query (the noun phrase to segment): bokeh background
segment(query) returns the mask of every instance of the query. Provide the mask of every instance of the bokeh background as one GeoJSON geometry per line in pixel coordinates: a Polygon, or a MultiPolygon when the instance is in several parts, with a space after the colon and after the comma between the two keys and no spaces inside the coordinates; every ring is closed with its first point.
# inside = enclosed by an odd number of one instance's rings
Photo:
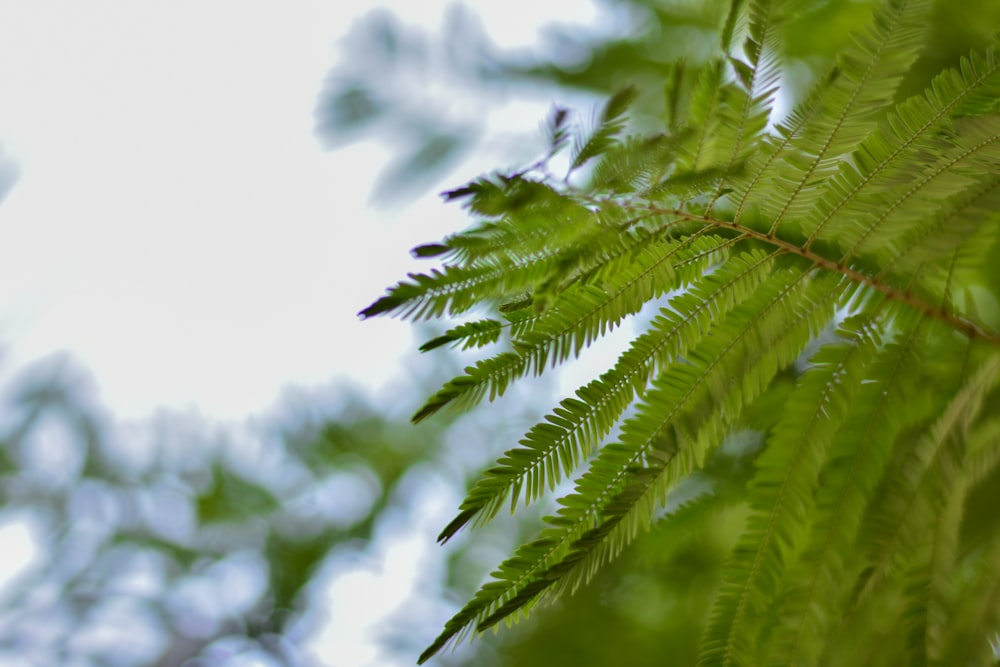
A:
{"type": "MultiPolygon", "coordinates": [[[[415,352],[437,329],[386,320],[359,322],[356,313],[417,264],[406,251],[465,225],[465,213],[434,195],[492,168],[533,161],[544,147],[539,123],[553,103],[587,113],[601,98],[630,80],[642,91],[632,123],[647,130],[663,124],[663,78],[679,58],[697,61],[718,30],[725,1],[403,2],[319,2],[0,0],[0,666],[143,666],[408,665],[533,523],[546,506],[437,546],[433,539],[452,516],[470,479],[523,433],[553,403],[615,357],[615,337],[587,352],[578,368],[527,386],[487,408],[410,425],[408,414],[468,360],[455,351],[415,352]]],[[[735,504],[683,541],[661,539],[655,529],[585,589],[520,625],[433,659],[440,665],[618,665],[624,645],[631,664],[691,664],[721,562],[736,537],[743,511],[735,504]]],[[[829,65],[832,55],[871,14],[870,1],[807,2],[793,34],[779,109],[787,109],[829,65]]],[[[987,43],[1000,26],[1000,5],[993,0],[954,3],[937,1],[927,47],[900,95],[923,89],[932,73],[987,43]]],[[[720,494],[744,484],[760,439],[746,431],[722,449],[698,481],[720,494]]]]}

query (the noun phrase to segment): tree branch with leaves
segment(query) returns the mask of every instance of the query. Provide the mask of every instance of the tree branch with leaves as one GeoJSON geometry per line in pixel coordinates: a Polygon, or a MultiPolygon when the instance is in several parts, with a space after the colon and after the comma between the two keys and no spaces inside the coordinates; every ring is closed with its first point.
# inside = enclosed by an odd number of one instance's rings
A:
{"type": "Polygon", "coordinates": [[[680,482],[699,472],[728,436],[748,427],[747,414],[786,391],[740,502],[746,522],[726,565],[704,633],[699,663],[709,665],[885,663],[955,663],[979,655],[1000,626],[991,606],[997,589],[1000,522],[969,502],[978,486],[998,481],[1000,384],[1000,272],[996,263],[1000,223],[1000,60],[995,46],[968,54],[957,68],[942,70],[922,93],[897,101],[899,86],[924,45],[930,7],[924,0],[888,0],[840,54],[828,75],[784,118],[773,113],[784,75],[783,44],[801,3],[795,0],[735,1],[722,16],[715,56],[702,63],[678,62],[665,81],[668,115],[657,132],[626,135],[625,114],[637,91],[627,87],[611,97],[590,123],[577,123],[565,109],[552,110],[545,156],[526,169],[484,176],[444,195],[465,205],[476,222],[471,228],[414,252],[443,262],[441,268],[410,276],[360,313],[413,318],[467,318],[423,347],[501,348],[444,385],[414,417],[419,421],[448,406],[462,408],[503,395],[512,384],[575,358],[591,343],[640,314],[653,315],[612,367],[565,399],[477,481],[440,539],[491,520],[505,504],[535,501],[576,478],[536,538],[517,548],[421,656],[421,663],[454,640],[518,617],[537,604],[578,588],[652,525],[669,532],[681,509],[663,510],[680,482]],[[776,380],[791,369],[797,377],[789,393],[776,380]],[[556,175],[553,165],[567,149],[567,174],[556,175]],[[977,532],[962,530],[974,515],[977,532]]]}

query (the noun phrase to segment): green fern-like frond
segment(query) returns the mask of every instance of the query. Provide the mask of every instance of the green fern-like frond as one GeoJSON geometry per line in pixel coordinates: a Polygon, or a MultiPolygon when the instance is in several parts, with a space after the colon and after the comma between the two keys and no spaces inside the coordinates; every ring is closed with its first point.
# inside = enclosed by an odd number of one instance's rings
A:
{"type": "Polygon", "coordinates": [[[554,489],[565,474],[570,474],[600,443],[637,395],[643,395],[650,380],[669,364],[681,359],[704,335],[714,320],[721,319],[737,304],[749,297],[769,273],[774,257],[758,252],[735,256],[688,290],[676,296],[651,323],[649,329],[636,339],[611,370],[576,391],[576,398],[567,399],[544,421],[532,428],[521,442],[522,447],[507,452],[474,487],[460,508],[461,512],[440,536],[445,540],[475,516],[480,521],[492,518],[510,494],[512,506],[516,503],[523,487],[526,501],[540,497],[546,488],[554,489]]]}
{"type": "MultiPolygon", "coordinates": [[[[889,115],[885,123],[858,145],[854,152],[855,167],[848,163],[840,164],[840,174],[833,180],[820,201],[819,214],[807,222],[810,243],[823,233],[843,247],[849,247],[849,239],[861,236],[855,230],[849,238],[842,235],[851,232],[850,219],[860,214],[867,218],[872,206],[876,207],[887,198],[881,193],[894,188],[905,194],[912,188],[914,168],[922,169],[928,158],[937,154],[939,135],[954,118],[965,115],[964,109],[981,96],[1000,96],[1000,64],[991,48],[983,57],[974,54],[962,63],[962,69],[945,71],[935,78],[925,95],[919,95],[897,106],[889,115]]],[[[923,197],[923,188],[916,188],[913,193],[923,197]]],[[[905,234],[913,234],[914,230],[906,229],[905,234]]]]}
{"type": "Polygon", "coordinates": [[[995,267],[1000,239],[1000,65],[996,43],[935,76],[923,93],[899,101],[900,84],[927,39],[928,0],[878,1],[868,26],[843,48],[830,72],[783,118],[772,117],[783,84],[788,27],[808,4],[795,0],[734,0],[719,18],[719,41],[697,62],[678,62],[665,73],[666,121],[646,134],[627,134],[625,113],[637,90],[625,87],[583,125],[558,106],[549,117],[547,151],[528,168],[481,177],[444,195],[464,204],[476,222],[470,229],[412,251],[442,265],[399,283],[361,314],[441,319],[478,313],[424,344],[424,351],[447,345],[469,350],[501,345],[431,396],[413,419],[503,396],[515,382],[582,357],[587,348],[629,320],[641,327],[617,361],[556,406],[475,482],[439,541],[574,483],[535,538],[515,550],[427,648],[420,661],[459,639],[520,618],[532,607],[579,588],[654,524],[667,535],[717,501],[740,507],[747,520],[725,564],[700,650],[702,665],[978,664],[998,627],[1000,522],[975,507],[1000,479],[1000,275],[995,267]],[[763,443],[750,479],[665,512],[669,497],[706,467],[729,436],[753,428],[763,443]],[[565,146],[572,147],[566,176],[552,175],[549,161],[565,146]]]}
{"type": "Polygon", "coordinates": [[[706,638],[702,663],[730,665],[740,661],[738,656],[753,654],[753,641],[757,633],[756,625],[777,593],[787,567],[808,522],[821,467],[833,439],[849,413],[852,391],[865,375],[873,358],[874,334],[863,325],[840,330],[847,343],[823,347],[811,361],[812,367],[804,373],[789,400],[789,408],[772,432],[771,440],[758,461],[758,471],[749,488],[748,500],[751,512],[747,530],[731,557],[724,589],[717,601],[716,613],[706,638]]]}
{"type": "Polygon", "coordinates": [[[782,192],[783,196],[763,198],[758,204],[764,217],[770,221],[770,230],[773,234],[785,220],[790,218],[800,225],[811,218],[811,209],[823,192],[812,186],[836,172],[845,157],[875,127],[880,115],[892,101],[892,96],[910,63],[916,58],[929,4],[923,0],[896,0],[884,4],[876,13],[870,29],[858,36],[856,42],[842,54],[833,73],[815,93],[778,126],[779,137],[769,142],[767,149],[761,152],[753,177],[745,188],[741,188],[741,210],[763,186],[782,192]]]}
{"type": "Polygon", "coordinates": [[[719,335],[708,337],[681,362],[673,364],[643,397],[636,415],[623,425],[621,442],[606,445],[576,484],[574,493],[561,499],[560,513],[550,519],[551,527],[493,574],[498,579],[483,587],[473,604],[457,616],[435,644],[441,646],[472,627],[482,629],[534,602],[541,595],[573,588],[588,580],[600,566],[635,538],[640,528],[647,528],[653,509],[671,487],[700,464],[741,406],[759,395],[780,367],[789,362],[831,314],[839,281],[830,277],[810,283],[807,275],[785,271],[769,277],[749,299],[721,322],[719,335]],[[803,295],[805,307],[789,311],[783,299],[794,292],[803,295]],[[725,389],[737,369],[746,370],[737,387],[725,389]],[[764,334],[786,345],[761,346],[764,334]],[[723,395],[726,403],[717,405],[723,395]]]}
{"type": "Polygon", "coordinates": [[[636,98],[638,91],[633,87],[625,87],[609,99],[595,123],[593,130],[581,136],[574,146],[570,169],[576,170],[592,159],[607,152],[613,144],[616,137],[625,127],[625,113],[628,107],[636,98]]]}
{"type": "Polygon", "coordinates": [[[725,241],[701,241],[696,237],[687,237],[678,241],[631,248],[629,264],[598,286],[591,282],[575,284],[558,297],[542,316],[533,318],[530,323],[518,328],[518,334],[512,338],[513,352],[505,352],[466,369],[466,374],[450,381],[426,403],[414,417],[417,422],[456,400],[463,407],[473,404],[488,394],[491,400],[503,394],[513,381],[530,373],[541,375],[550,363],[554,366],[579,353],[595,339],[618,325],[622,319],[639,311],[646,302],[677,286],[673,260],[679,265],[694,265],[695,270],[703,270],[717,259],[726,246],[725,241]]]}
{"type": "Polygon", "coordinates": [[[835,434],[820,476],[822,483],[816,491],[799,555],[782,579],[780,593],[772,603],[774,615],[780,618],[796,618],[798,622],[779,625],[772,631],[767,653],[767,664],[813,664],[838,610],[848,604],[840,587],[855,564],[845,557],[857,536],[863,517],[873,501],[890,454],[889,446],[904,428],[928,418],[931,406],[916,398],[914,389],[920,386],[920,333],[925,321],[906,312],[895,315],[893,322],[899,328],[893,340],[880,346],[871,359],[866,382],[857,389],[852,408],[835,434]]]}
{"type": "Polygon", "coordinates": [[[950,492],[950,485],[940,482],[940,475],[949,473],[948,466],[954,467],[963,453],[954,451],[955,446],[964,449],[965,435],[980,413],[984,398],[1000,381],[1000,357],[994,356],[986,362],[971,379],[962,386],[941,415],[931,426],[929,432],[914,443],[907,455],[885,480],[885,502],[872,509],[869,525],[870,536],[868,540],[872,563],[871,578],[866,581],[865,593],[870,590],[899,562],[905,561],[909,551],[915,549],[924,538],[921,505],[926,513],[936,511],[944,495],[950,492]],[[941,465],[946,458],[953,459],[948,465],[941,465]]]}

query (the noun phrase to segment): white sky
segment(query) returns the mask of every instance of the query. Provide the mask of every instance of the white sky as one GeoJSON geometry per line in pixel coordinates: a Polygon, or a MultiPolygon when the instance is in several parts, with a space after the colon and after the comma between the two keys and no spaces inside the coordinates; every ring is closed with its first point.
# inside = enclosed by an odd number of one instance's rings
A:
{"type": "MultiPolygon", "coordinates": [[[[0,340],[7,346],[8,366],[68,348],[94,371],[105,402],[121,417],[140,417],[159,405],[194,406],[215,417],[239,417],[269,404],[285,383],[312,384],[343,374],[377,387],[413,349],[408,326],[392,320],[359,322],[354,314],[404,273],[409,247],[437,238],[465,223],[457,206],[444,207],[432,193],[406,210],[376,213],[366,206],[371,184],[387,154],[371,143],[331,154],[321,151],[313,135],[313,111],[322,79],[333,62],[335,41],[370,3],[344,0],[279,2],[220,0],[0,0],[0,144],[20,162],[21,180],[0,207],[0,340]]],[[[470,3],[500,44],[530,44],[547,18],[564,13],[584,22],[594,10],[583,0],[550,4],[520,1],[470,3]]],[[[438,27],[445,2],[394,2],[401,19],[438,27]]],[[[540,118],[540,110],[519,125],[530,132],[540,118]]]]}
{"type": "MultiPolygon", "coordinates": [[[[94,372],[103,402],[120,418],[140,418],[160,406],[192,406],[216,418],[240,418],[271,404],[285,384],[314,384],[344,375],[374,390],[397,372],[401,360],[416,353],[408,324],[388,319],[360,322],[355,315],[410,267],[407,249],[460,228],[466,221],[459,207],[442,205],[433,192],[406,209],[377,212],[366,205],[372,185],[388,155],[377,144],[364,144],[334,153],[322,152],[313,134],[313,113],[323,78],[335,60],[335,43],[357,15],[377,5],[364,1],[164,0],[0,0],[0,156],[14,154],[22,176],[0,208],[0,372],[59,350],[69,350],[94,372]]],[[[374,643],[350,643],[345,634],[374,624],[413,588],[416,575],[392,556],[397,546],[411,554],[429,545],[434,531],[385,543],[378,563],[348,571],[330,584],[331,596],[397,592],[359,615],[348,628],[334,624],[317,639],[327,660],[379,661],[374,643]]],[[[587,24],[595,12],[588,0],[469,2],[500,45],[530,45],[546,20],[560,15],[587,24]]],[[[391,4],[403,20],[438,28],[445,1],[399,1],[391,4]]],[[[547,103],[499,111],[495,122],[530,132],[542,118],[547,103]]],[[[4,548],[29,543],[0,525],[4,548]]],[[[459,168],[459,179],[477,175],[459,168]]]]}

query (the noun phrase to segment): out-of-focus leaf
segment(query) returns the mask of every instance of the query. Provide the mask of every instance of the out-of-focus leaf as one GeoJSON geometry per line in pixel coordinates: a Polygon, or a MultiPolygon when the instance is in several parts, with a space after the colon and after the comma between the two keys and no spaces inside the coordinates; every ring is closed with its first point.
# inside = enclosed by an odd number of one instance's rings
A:
{"type": "Polygon", "coordinates": [[[206,490],[197,497],[196,505],[199,522],[207,523],[236,521],[254,517],[264,517],[279,507],[279,501],[267,490],[261,486],[242,479],[216,463],[212,469],[212,482],[206,490]]]}
{"type": "Polygon", "coordinates": [[[381,174],[375,187],[372,198],[375,203],[395,203],[424,189],[441,178],[455,163],[469,146],[465,137],[459,134],[438,134],[427,136],[415,150],[395,162],[381,174]]]}
{"type": "MultiPolygon", "coordinates": [[[[268,535],[264,551],[269,567],[270,592],[275,611],[291,612],[295,610],[298,594],[310,582],[318,567],[325,559],[341,535],[332,531],[326,531],[320,534],[297,537],[286,535],[279,531],[273,531],[268,535]]],[[[288,614],[277,614],[277,626],[272,629],[281,632],[281,622],[288,618],[288,614]]]]}
{"type": "Polygon", "coordinates": [[[356,138],[360,132],[378,120],[384,111],[384,104],[378,100],[370,89],[359,83],[352,83],[340,88],[335,88],[331,95],[323,101],[317,111],[317,123],[318,133],[329,146],[333,147],[344,141],[356,138]]]}
{"type": "Polygon", "coordinates": [[[0,144],[0,202],[1,204],[16,184],[20,175],[20,171],[14,161],[4,155],[3,148],[0,144]]]}

